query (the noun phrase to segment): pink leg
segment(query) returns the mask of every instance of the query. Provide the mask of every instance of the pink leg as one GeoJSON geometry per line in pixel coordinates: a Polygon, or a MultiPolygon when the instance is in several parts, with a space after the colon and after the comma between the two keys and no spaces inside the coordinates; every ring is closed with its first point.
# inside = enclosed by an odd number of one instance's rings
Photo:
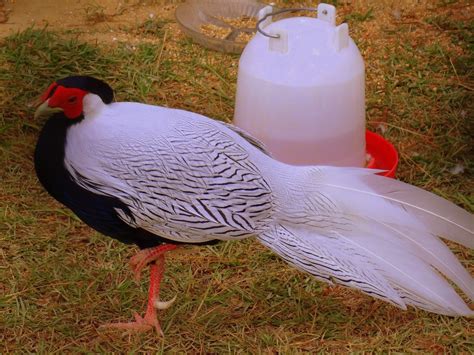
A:
{"type": "Polygon", "coordinates": [[[144,318],[136,313],[134,315],[135,321],[124,323],[111,323],[103,325],[102,327],[124,329],[124,330],[147,331],[154,327],[159,335],[163,336],[163,333],[157,317],[155,302],[159,300],[160,286],[162,278],[164,274],[165,266],[165,252],[176,249],[176,245],[166,244],[158,247],[147,249],[141,251],[131,259],[130,263],[135,274],[135,277],[139,279],[143,267],[149,263],[153,263],[150,266],[150,282],[148,294],[148,302],[144,318]]]}

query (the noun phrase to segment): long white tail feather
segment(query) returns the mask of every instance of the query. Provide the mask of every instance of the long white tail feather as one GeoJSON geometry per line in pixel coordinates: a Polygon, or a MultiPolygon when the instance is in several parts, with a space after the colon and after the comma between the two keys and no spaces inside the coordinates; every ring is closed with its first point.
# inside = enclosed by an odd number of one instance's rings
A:
{"type": "Polygon", "coordinates": [[[359,218],[354,223],[354,229],[357,229],[358,233],[371,234],[374,229],[380,238],[384,238],[395,244],[401,250],[413,254],[435,268],[458,286],[470,299],[474,300],[474,280],[447,246],[436,236],[420,232],[415,232],[397,225],[380,222],[368,218],[366,222],[359,218]]]}
{"type": "MultiPolygon", "coordinates": [[[[391,303],[405,310],[405,304],[396,291],[391,287],[389,283],[379,272],[378,265],[371,260],[354,245],[349,245],[338,237],[314,234],[309,238],[298,238],[294,232],[298,229],[293,227],[288,227],[280,225],[257,237],[261,242],[275,252],[290,264],[301,270],[309,273],[319,280],[331,284],[335,283],[358,289],[371,296],[391,303]]],[[[305,233],[304,229],[299,229],[298,233],[305,233]]]]}
{"type": "Polygon", "coordinates": [[[474,312],[466,304],[447,280],[453,281],[469,298],[474,300],[474,280],[451,251],[438,236],[457,242],[468,247],[474,247],[474,216],[454,204],[426,191],[392,179],[376,176],[371,169],[324,167],[305,167],[293,170],[292,184],[276,183],[281,209],[273,228],[258,237],[262,242],[292,265],[313,275],[322,281],[339,283],[392,303],[401,308],[411,305],[433,312],[453,316],[473,316],[474,312]]]}
{"type": "Polygon", "coordinates": [[[305,229],[292,226],[279,226],[259,237],[262,242],[289,263],[299,269],[307,272],[321,280],[331,283],[331,281],[353,288],[358,289],[369,295],[389,302],[405,310],[407,305],[412,305],[429,311],[452,316],[460,315],[469,316],[474,314],[444,278],[425,262],[409,251],[403,249],[379,235],[351,233],[348,237],[337,232],[330,236],[315,234],[305,229]]]}
{"type": "Polygon", "coordinates": [[[348,242],[356,244],[370,256],[377,260],[384,272],[384,276],[389,280],[392,287],[398,288],[403,288],[407,294],[403,299],[406,305],[413,305],[410,299],[412,297],[423,303],[416,306],[432,312],[435,309],[442,310],[441,313],[449,315],[467,315],[474,314],[468,307],[447,281],[419,257],[406,250],[398,248],[396,244],[392,243],[379,234],[375,235],[352,235],[348,237],[336,232],[339,236],[348,242]]]}
{"type": "Polygon", "coordinates": [[[419,230],[421,221],[425,231],[459,243],[470,248],[474,248],[474,217],[468,212],[448,201],[432,193],[394,179],[387,178],[373,174],[369,169],[351,169],[347,171],[343,168],[329,167],[319,168],[312,168],[316,178],[311,185],[324,190],[333,198],[349,208],[353,209],[366,216],[371,216],[375,219],[388,223],[394,223],[408,227],[415,230],[419,230]],[[383,209],[388,209],[390,205],[403,207],[404,210],[416,218],[417,223],[411,218],[407,218],[407,214],[397,213],[388,213],[383,209]]]}
{"type": "Polygon", "coordinates": [[[472,300],[474,300],[474,280],[447,246],[440,239],[435,236],[419,233],[413,233],[413,231],[405,230],[397,226],[387,224],[386,227],[392,229],[395,234],[410,241],[410,245],[406,245],[407,249],[416,248],[411,250],[426,262],[434,267],[454,283],[472,300]]]}
{"type": "Polygon", "coordinates": [[[399,294],[403,299],[408,300],[410,305],[417,308],[423,309],[430,312],[451,316],[467,316],[465,317],[473,316],[474,314],[473,312],[469,310],[468,313],[451,313],[446,311],[446,308],[437,306],[433,304],[426,304],[425,300],[410,292],[401,287],[396,289],[399,294]]]}

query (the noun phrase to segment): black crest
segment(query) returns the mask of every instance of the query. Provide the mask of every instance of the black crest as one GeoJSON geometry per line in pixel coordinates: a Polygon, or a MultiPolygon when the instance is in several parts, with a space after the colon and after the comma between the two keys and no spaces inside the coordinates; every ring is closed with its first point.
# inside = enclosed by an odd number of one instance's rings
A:
{"type": "Polygon", "coordinates": [[[72,88],[76,88],[81,89],[99,96],[105,104],[109,104],[113,101],[114,95],[112,88],[108,84],[101,80],[88,76],[69,76],[56,81],[57,84],[65,87],[72,88]]]}

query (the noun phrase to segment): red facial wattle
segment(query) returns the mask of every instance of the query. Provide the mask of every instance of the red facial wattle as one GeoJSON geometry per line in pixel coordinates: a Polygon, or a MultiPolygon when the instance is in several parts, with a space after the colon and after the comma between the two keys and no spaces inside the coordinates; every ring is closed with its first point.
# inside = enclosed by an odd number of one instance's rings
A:
{"type": "Polygon", "coordinates": [[[46,100],[51,93],[51,92],[55,87],[56,89],[51,97],[49,97],[48,106],[52,108],[57,107],[63,109],[64,114],[67,118],[71,119],[75,119],[81,116],[83,112],[83,98],[88,92],[80,89],[74,88],[69,88],[61,86],[56,84],[52,84],[47,90],[44,95],[46,100]]]}

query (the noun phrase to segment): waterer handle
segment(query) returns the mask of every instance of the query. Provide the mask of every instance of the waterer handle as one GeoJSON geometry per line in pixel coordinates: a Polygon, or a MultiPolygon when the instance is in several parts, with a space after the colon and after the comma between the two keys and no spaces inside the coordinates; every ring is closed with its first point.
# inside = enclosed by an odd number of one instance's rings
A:
{"type": "Polygon", "coordinates": [[[269,17],[283,13],[289,12],[304,11],[317,11],[317,8],[286,8],[288,9],[284,9],[278,10],[274,12],[268,13],[258,20],[256,26],[256,30],[263,35],[270,38],[274,38],[276,39],[280,38],[280,35],[278,34],[273,35],[268,33],[264,31],[260,28],[260,24],[266,20],[269,17]]]}

